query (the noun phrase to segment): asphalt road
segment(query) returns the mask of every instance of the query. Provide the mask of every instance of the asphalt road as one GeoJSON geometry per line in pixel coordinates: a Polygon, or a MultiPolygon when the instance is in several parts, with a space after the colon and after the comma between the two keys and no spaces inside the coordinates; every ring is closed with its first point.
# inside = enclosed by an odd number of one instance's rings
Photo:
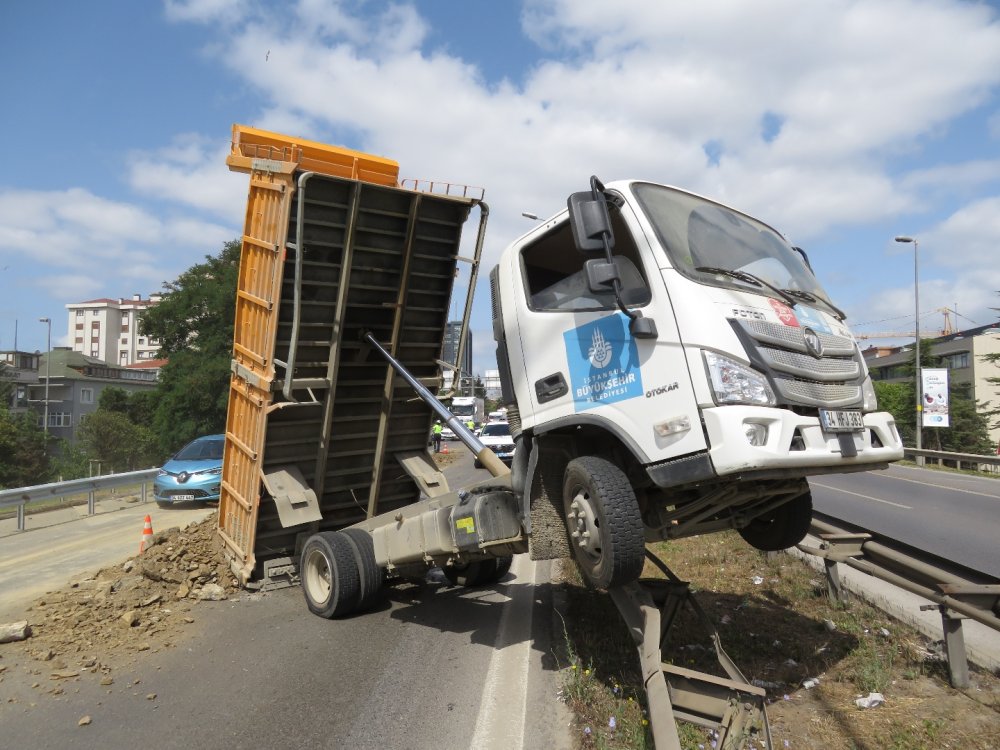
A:
{"type": "Polygon", "coordinates": [[[1000,536],[1000,479],[938,471],[924,468],[892,465],[887,470],[852,474],[828,475],[810,479],[815,510],[883,535],[980,572],[1000,578],[1000,557],[997,553],[997,540],[1000,536]]]}
{"type": "Polygon", "coordinates": [[[168,509],[159,509],[153,502],[142,504],[104,504],[95,516],[86,516],[86,506],[75,506],[27,517],[25,531],[16,532],[16,518],[0,520],[0,622],[23,619],[25,607],[45,592],[61,588],[74,577],[112,565],[136,554],[142,536],[145,515],[150,514],[154,532],[175,526],[182,527],[204,518],[215,509],[191,504],[181,504],[168,509]]]}
{"type": "MultiPolygon", "coordinates": [[[[199,603],[190,636],[173,649],[138,655],[130,667],[115,670],[115,684],[102,688],[98,675],[86,675],[63,685],[65,692],[55,697],[27,687],[27,681],[0,677],[0,722],[4,747],[53,747],[98,748],[142,746],[207,750],[252,747],[439,749],[472,747],[487,750],[558,750],[569,747],[568,711],[556,696],[560,684],[553,659],[553,617],[549,565],[533,563],[521,554],[502,583],[486,589],[460,589],[433,580],[390,587],[375,611],[332,622],[309,614],[299,587],[241,597],[239,601],[199,603]],[[88,726],[77,726],[84,714],[93,720],[88,726]]],[[[453,485],[477,474],[468,455],[457,457],[448,472],[453,485]]],[[[11,673],[26,667],[6,661],[11,673]]],[[[10,539],[0,539],[0,550],[5,552],[10,539]]],[[[448,450],[465,451],[455,443],[448,450]]]]}

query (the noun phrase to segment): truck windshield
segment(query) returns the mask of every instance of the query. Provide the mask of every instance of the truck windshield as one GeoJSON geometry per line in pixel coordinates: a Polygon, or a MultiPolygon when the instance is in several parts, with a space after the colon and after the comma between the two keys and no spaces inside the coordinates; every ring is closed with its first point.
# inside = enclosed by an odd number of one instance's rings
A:
{"type": "Polygon", "coordinates": [[[633,186],[634,193],[675,269],[700,283],[744,289],[773,297],[776,289],[798,300],[822,306],[835,314],[841,314],[829,302],[826,294],[802,257],[773,229],[750,217],[711,201],[679,190],[648,183],[638,183],[633,186]]]}

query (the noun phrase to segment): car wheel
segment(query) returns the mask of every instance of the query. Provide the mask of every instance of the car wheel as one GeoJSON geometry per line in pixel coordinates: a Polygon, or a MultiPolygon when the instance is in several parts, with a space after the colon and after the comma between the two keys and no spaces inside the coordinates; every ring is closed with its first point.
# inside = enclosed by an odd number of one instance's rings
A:
{"type": "Polygon", "coordinates": [[[563,499],[570,545],[585,577],[597,588],[608,588],[628,583],[637,579],[643,568],[645,553],[645,542],[642,520],[634,491],[622,470],[605,459],[594,456],[583,456],[570,461],[564,475],[563,499]]]}
{"type": "Polygon", "coordinates": [[[808,532],[811,524],[813,511],[812,507],[811,492],[807,491],[788,502],[754,519],[745,527],[738,530],[743,539],[756,549],[767,552],[778,551],[794,547],[804,539],[808,532]]]}
{"type": "Polygon", "coordinates": [[[348,614],[357,608],[360,593],[360,576],[353,546],[348,537],[339,532],[320,532],[309,537],[302,551],[300,559],[300,577],[308,608],[311,612],[327,619],[348,614]]]}

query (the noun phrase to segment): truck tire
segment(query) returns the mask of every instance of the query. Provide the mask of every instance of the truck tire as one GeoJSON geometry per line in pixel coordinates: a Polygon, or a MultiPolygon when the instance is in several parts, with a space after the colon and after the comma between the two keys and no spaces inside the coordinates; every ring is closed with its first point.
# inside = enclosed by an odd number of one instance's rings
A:
{"type": "Polygon", "coordinates": [[[448,566],[442,569],[445,575],[453,586],[474,587],[491,585],[498,582],[509,572],[512,562],[511,555],[499,558],[491,558],[475,561],[465,564],[448,566]]]}
{"type": "Polygon", "coordinates": [[[300,578],[308,607],[311,612],[327,619],[348,614],[357,608],[360,592],[360,577],[353,546],[347,536],[339,532],[320,532],[308,538],[303,548],[300,559],[300,578]]]}
{"type": "Polygon", "coordinates": [[[341,530],[352,546],[359,573],[360,590],[357,609],[367,609],[373,604],[384,584],[384,572],[376,561],[372,536],[363,530],[354,528],[341,530]]]}
{"type": "Polygon", "coordinates": [[[812,506],[811,493],[807,491],[792,500],[752,520],[746,527],[738,530],[745,541],[758,550],[769,552],[787,549],[800,543],[809,531],[812,518],[812,506]]]}
{"type": "Polygon", "coordinates": [[[609,588],[631,582],[638,578],[643,568],[645,553],[644,531],[636,496],[624,472],[611,462],[595,456],[585,456],[574,459],[567,464],[563,486],[563,503],[571,549],[584,575],[596,588],[609,588]]]}

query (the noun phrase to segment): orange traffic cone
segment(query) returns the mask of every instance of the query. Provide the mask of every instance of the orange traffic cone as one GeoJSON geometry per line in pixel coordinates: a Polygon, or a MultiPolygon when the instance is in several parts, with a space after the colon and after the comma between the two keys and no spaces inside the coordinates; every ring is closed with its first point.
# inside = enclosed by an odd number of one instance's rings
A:
{"type": "Polygon", "coordinates": [[[443,443],[441,453],[444,454],[448,454],[448,447],[447,443],[443,443]]]}
{"type": "Polygon", "coordinates": [[[147,514],[144,519],[144,526],[139,547],[139,554],[141,555],[144,551],[149,541],[150,543],[153,533],[150,514],[147,514]]]}

